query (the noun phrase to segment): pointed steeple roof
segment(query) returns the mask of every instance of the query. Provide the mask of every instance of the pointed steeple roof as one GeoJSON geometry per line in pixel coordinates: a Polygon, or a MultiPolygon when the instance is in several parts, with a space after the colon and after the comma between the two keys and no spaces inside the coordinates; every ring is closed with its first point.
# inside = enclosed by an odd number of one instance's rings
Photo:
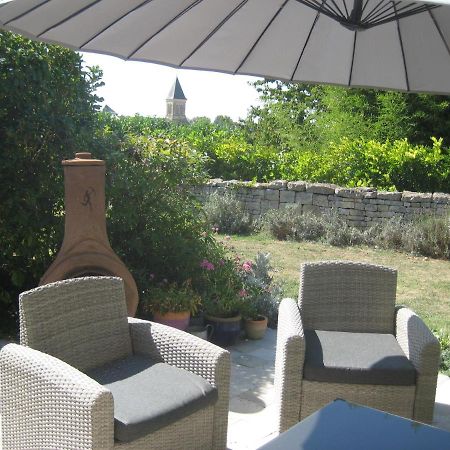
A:
{"type": "Polygon", "coordinates": [[[169,92],[167,100],[168,99],[187,100],[181,87],[181,86],[177,76],[176,79],[170,91],[169,92]]]}

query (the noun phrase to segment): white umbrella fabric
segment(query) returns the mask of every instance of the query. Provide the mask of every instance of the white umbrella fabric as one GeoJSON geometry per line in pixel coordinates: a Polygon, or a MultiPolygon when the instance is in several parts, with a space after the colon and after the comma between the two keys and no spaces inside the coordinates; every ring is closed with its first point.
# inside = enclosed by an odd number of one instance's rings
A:
{"type": "Polygon", "coordinates": [[[442,0],[439,4],[407,1],[366,0],[89,0],[0,0],[0,28],[11,30],[42,41],[58,43],[77,50],[113,55],[128,60],[153,62],[181,68],[210,70],[229,73],[253,75],[276,79],[360,87],[372,87],[414,92],[450,93],[450,0],[442,0]]]}

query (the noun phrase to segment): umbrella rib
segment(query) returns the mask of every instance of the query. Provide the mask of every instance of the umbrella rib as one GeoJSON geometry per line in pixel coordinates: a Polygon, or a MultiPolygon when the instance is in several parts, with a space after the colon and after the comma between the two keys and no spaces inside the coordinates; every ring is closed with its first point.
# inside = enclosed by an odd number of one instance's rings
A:
{"type": "Polygon", "coordinates": [[[143,42],[129,54],[127,55],[126,59],[128,60],[156,36],[169,26],[174,22],[200,3],[204,1],[205,0],[195,0],[195,1],[185,8],[183,10],[170,20],[163,26],[147,39],[143,42]]]}
{"type": "Polygon", "coordinates": [[[446,41],[440,26],[439,25],[431,10],[428,10],[429,13],[433,21],[440,36],[449,55],[450,55],[450,48],[446,41]]]}
{"type": "Polygon", "coordinates": [[[3,24],[3,25],[7,25],[12,22],[21,18],[37,9],[43,5],[50,2],[52,0],[45,0],[43,1],[37,5],[20,14],[19,15],[12,18],[3,24]]]}
{"type": "MultiPolygon", "coordinates": [[[[425,5],[421,5],[411,8],[412,5],[407,5],[395,11],[395,16],[399,18],[407,17],[414,14],[422,12],[427,11],[436,7],[440,7],[438,5],[432,6],[425,5]]],[[[392,20],[392,13],[388,10],[379,13],[376,15],[371,17],[370,22],[371,26],[383,24],[392,20]]],[[[366,23],[367,19],[366,17],[362,23],[366,23]]]]}
{"type": "Polygon", "coordinates": [[[332,4],[325,2],[327,1],[324,1],[320,2],[316,2],[316,4],[319,4],[320,12],[325,14],[326,15],[335,19],[338,17],[345,19],[346,17],[342,11],[339,8],[334,1],[331,1],[332,4]]]}
{"type": "Polygon", "coordinates": [[[49,27],[38,34],[36,35],[38,38],[49,31],[50,30],[59,26],[65,22],[82,13],[101,1],[103,0],[94,0],[94,1],[82,8],[73,13],[65,18],[49,27]]]}
{"type": "MultiPolygon", "coordinates": [[[[336,15],[340,15],[343,19],[344,18],[346,17],[344,13],[341,10],[334,0],[331,0],[331,3],[335,6],[336,10],[340,13],[336,15]]],[[[332,9],[330,5],[326,5],[328,6],[328,8],[332,9]]]]}
{"type": "Polygon", "coordinates": [[[325,15],[336,20],[337,17],[341,17],[343,19],[347,19],[345,17],[338,7],[338,9],[333,8],[333,6],[326,3],[326,1],[304,0],[296,0],[296,1],[325,15]]]}
{"type": "MultiPolygon", "coordinates": [[[[316,24],[321,13],[317,11],[315,18],[310,29],[306,40],[299,57],[291,77],[290,76],[290,81],[293,81],[293,78],[299,66],[299,65],[309,41],[316,24]]],[[[324,0],[325,3],[326,0],[324,0]]]]}
{"type": "MultiPolygon", "coordinates": [[[[344,0],[343,3],[345,11],[346,17],[350,17],[348,16],[350,15],[346,4],[346,1],[344,0]]],[[[367,1],[369,0],[365,0],[367,1]]]]}
{"type": "MultiPolygon", "coordinates": [[[[399,19],[398,18],[396,19],[397,29],[402,55],[403,62],[405,75],[406,86],[408,92],[410,89],[409,80],[407,67],[404,49],[402,35],[401,35],[399,19]]],[[[394,2],[393,1],[394,12],[396,12],[396,6],[394,2]]]]}
{"type": "Polygon", "coordinates": [[[249,51],[237,68],[234,72],[234,74],[236,74],[247,60],[248,58],[267,30],[285,7],[289,0],[285,0],[278,10],[270,20],[260,35],[254,43],[249,51]]]}
{"type": "Polygon", "coordinates": [[[394,5],[400,2],[392,2],[391,1],[392,5],[389,5],[389,3],[384,4],[382,0],[363,18],[365,22],[369,20],[374,16],[379,16],[380,14],[384,14],[390,10],[391,9],[395,9],[394,5]]]}
{"type": "Polygon", "coordinates": [[[121,20],[128,15],[132,13],[146,4],[154,0],[144,0],[144,1],[132,9],[128,11],[109,24],[94,35],[81,45],[80,44],[80,49],[81,49],[104,32],[113,26],[121,20]]]}
{"type": "Polygon", "coordinates": [[[185,59],[183,59],[179,65],[180,67],[184,65],[185,62],[189,59],[208,41],[219,29],[245,5],[248,1],[249,0],[242,0],[218,25],[207,35],[185,59]]]}
{"type": "MultiPolygon", "coordinates": [[[[369,1],[370,0],[366,0],[363,6],[361,13],[362,14],[364,13],[368,5],[369,1]]],[[[344,3],[345,5],[345,2],[344,3]]]]}
{"type": "Polygon", "coordinates": [[[352,58],[350,68],[348,84],[349,88],[351,85],[352,77],[354,61],[355,57],[356,42],[357,34],[357,30],[355,30],[354,33],[353,47],[352,54],[352,58]]]}

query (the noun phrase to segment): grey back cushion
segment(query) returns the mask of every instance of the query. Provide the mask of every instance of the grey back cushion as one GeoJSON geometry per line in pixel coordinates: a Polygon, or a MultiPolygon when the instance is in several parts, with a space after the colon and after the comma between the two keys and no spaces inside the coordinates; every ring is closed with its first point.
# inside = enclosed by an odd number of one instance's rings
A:
{"type": "Polygon", "coordinates": [[[111,391],[114,399],[114,417],[115,439],[124,442],[129,442],[146,435],[215,403],[218,398],[217,389],[201,377],[182,369],[163,363],[154,361],[146,355],[133,355],[99,368],[88,371],[88,375],[111,391]]]}
{"type": "Polygon", "coordinates": [[[387,267],[369,264],[344,261],[323,261],[325,262],[306,263],[301,266],[300,277],[299,306],[303,323],[305,329],[314,329],[359,332],[386,333],[394,333],[394,321],[397,275],[396,271],[387,267]]]}
{"type": "Polygon", "coordinates": [[[20,328],[20,336],[21,344],[52,355],[81,370],[86,370],[129,355],[132,351],[123,282],[120,278],[110,277],[86,277],[65,280],[45,285],[21,294],[19,298],[20,328]]]}
{"type": "Polygon", "coordinates": [[[304,378],[311,381],[354,384],[399,385],[414,385],[416,381],[416,373],[414,367],[404,354],[394,336],[389,334],[356,333],[314,330],[305,330],[306,350],[304,368],[304,378]]]}

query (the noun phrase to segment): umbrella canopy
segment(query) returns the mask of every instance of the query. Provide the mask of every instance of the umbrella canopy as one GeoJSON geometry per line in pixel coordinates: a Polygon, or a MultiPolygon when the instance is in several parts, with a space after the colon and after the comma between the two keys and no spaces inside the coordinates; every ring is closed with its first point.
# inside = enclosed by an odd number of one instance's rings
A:
{"type": "Polygon", "coordinates": [[[276,79],[360,87],[372,87],[415,92],[450,93],[450,0],[443,0],[440,4],[408,1],[366,0],[99,0],[0,0],[0,27],[43,41],[58,43],[77,50],[107,54],[130,60],[154,62],[181,68],[199,69],[259,76],[276,79]]]}

